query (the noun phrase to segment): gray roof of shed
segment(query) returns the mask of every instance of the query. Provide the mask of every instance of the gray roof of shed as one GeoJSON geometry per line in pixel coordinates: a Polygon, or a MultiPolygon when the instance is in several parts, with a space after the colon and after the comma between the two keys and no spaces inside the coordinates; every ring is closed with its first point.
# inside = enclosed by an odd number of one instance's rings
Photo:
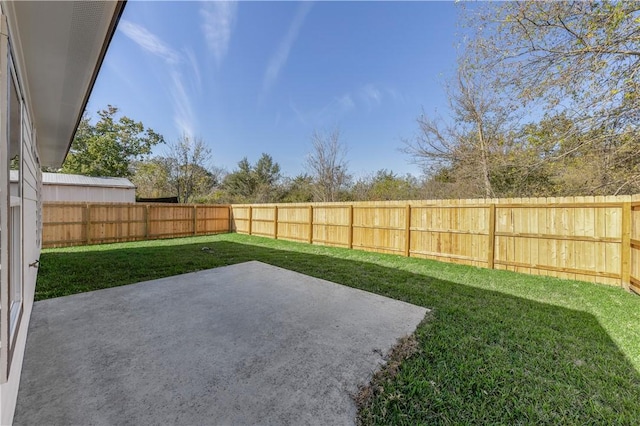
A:
{"type": "MultiPolygon", "coordinates": [[[[110,177],[94,177],[70,174],[52,173],[45,173],[42,174],[43,178],[43,185],[86,186],[104,187],[121,188],[135,188],[134,184],[126,178],[110,177]]],[[[10,180],[14,182],[18,180],[18,172],[14,170],[10,170],[10,180]]]]}

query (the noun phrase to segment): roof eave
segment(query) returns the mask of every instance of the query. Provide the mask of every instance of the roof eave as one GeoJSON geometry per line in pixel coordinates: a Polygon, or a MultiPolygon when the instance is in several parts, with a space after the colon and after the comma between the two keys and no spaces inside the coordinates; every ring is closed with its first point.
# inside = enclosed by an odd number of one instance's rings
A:
{"type": "Polygon", "coordinates": [[[89,86],[82,101],[82,107],[81,107],[74,126],[74,130],[68,142],[67,148],[62,159],[59,164],[53,165],[53,167],[60,167],[68,154],[76,132],[84,114],[91,94],[95,85],[96,80],[105,58],[109,46],[115,34],[116,29],[125,7],[127,0],[118,0],[109,28],[108,34],[102,47],[98,61],[92,75],[89,86]]]}
{"type": "Polygon", "coordinates": [[[16,71],[20,77],[26,106],[36,133],[41,166],[60,167],[69,151],[75,133],[84,113],[92,90],[126,4],[126,0],[113,0],[96,2],[84,1],[2,2],[2,8],[7,18],[16,71]]]}

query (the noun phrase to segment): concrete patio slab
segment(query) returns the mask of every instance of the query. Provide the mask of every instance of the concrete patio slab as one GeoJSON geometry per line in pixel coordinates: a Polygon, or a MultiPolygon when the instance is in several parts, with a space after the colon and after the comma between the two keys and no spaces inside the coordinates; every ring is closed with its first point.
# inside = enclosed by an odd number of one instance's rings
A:
{"type": "Polygon", "coordinates": [[[351,397],[383,362],[383,357],[400,337],[413,332],[426,313],[426,309],[261,263],[250,262],[131,285],[37,302],[33,309],[14,424],[46,424],[243,424],[355,424],[356,409],[351,397]]]}

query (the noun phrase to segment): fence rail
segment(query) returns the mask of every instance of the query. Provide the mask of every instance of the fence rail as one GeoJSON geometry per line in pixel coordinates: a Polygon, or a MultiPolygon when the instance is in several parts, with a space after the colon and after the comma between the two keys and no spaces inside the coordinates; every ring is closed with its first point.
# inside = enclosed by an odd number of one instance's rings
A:
{"type": "Polygon", "coordinates": [[[617,197],[586,197],[519,199],[449,200],[338,203],[211,205],[69,204],[44,204],[44,246],[48,247],[232,232],[331,246],[395,254],[518,272],[618,285],[640,293],[640,196],[621,196],[617,197]]]}
{"type": "Polygon", "coordinates": [[[584,197],[517,199],[415,201],[388,202],[231,205],[233,231],[248,234],[317,244],[388,253],[525,273],[619,285],[640,293],[640,196],[621,196],[617,197],[584,197]]]}

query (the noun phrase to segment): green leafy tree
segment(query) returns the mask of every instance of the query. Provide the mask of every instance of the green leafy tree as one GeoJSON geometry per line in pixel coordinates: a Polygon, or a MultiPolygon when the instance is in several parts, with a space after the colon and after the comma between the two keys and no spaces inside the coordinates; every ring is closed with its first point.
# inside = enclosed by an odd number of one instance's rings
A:
{"type": "Polygon", "coordinates": [[[134,173],[131,179],[136,186],[138,196],[148,198],[177,196],[180,203],[207,202],[214,202],[219,201],[215,190],[220,186],[223,169],[208,166],[212,153],[201,138],[192,138],[185,135],[169,145],[165,156],[158,156],[149,160],[136,162],[134,166],[134,173]]]}
{"type": "Polygon", "coordinates": [[[273,159],[270,155],[263,153],[255,165],[253,171],[255,177],[256,187],[254,198],[256,202],[271,202],[278,201],[280,197],[279,189],[279,183],[282,177],[279,164],[273,161],[273,159]]]}
{"type": "Polygon", "coordinates": [[[170,197],[175,196],[175,192],[170,182],[170,169],[167,158],[157,157],[146,161],[139,161],[133,164],[133,168],[134,172],[130,179],[136,187],[136,196],[143,198],[151,198],[170,197]]]}
{"type": "Polygon", "coordinates": [[[354,200],[371,201],[404,200],[420,199],[421,195],[420,186],[418,180],[413,176],[409,174],[405,176],[397,176],[394,172],[383,169],[377,172],[372,176],[358,180],[352,188],[352,192],[354,200]]]}
{"type": "Polygon", "coordinates": [[[257,184],[253,173],[251,164],[245,156],[243,159],[239,161],[237,169],[228,174],[223,181],[223,187],[228,196],[230,202],[253,202],[253,196],[256,190],[257,184]]]}
{"type": "Polygon", "coordinates": [[[307,202],[313,201],[314,197],[313,178],[306,174],[301,174],[293,178],[285,178],[283,193],[282,202],[292,203],[307,202]]]}
{"type": "Polygon", "coordinates": [[[228,195],[229,200],[233,202],[244,202],[248,203],[261,202],[278,202],[281,196],[279,185],[281,178],[280,167],[269,154],[263,153],[255,165],[251,164],[246,157],[239,161],[237,169],[226,176],[223,182],[223,189],[228,195]]]}
{"type": "Polygon", "coordinates": [[[125,116],[115,119],[119,108],[109,105],[107,108],[98,112],[99,119],[94,126],[87,115],[82,118],[77,130],[68,155],[60,172],[93,176],[129,177],[133,173],[132,164],[150,154],[153,146],[164,142],[163,137],[149,128],[145,128],[141,122],[137,122],[125,116]]]}

